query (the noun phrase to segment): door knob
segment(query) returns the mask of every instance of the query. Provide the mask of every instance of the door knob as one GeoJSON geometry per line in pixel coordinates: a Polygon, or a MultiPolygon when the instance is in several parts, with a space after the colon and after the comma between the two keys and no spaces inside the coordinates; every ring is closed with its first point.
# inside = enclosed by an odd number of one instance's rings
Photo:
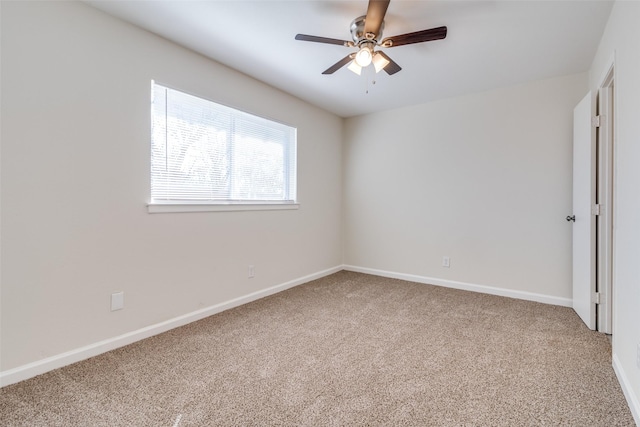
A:
{"type": "Polygon", "coordinates": [[[568,216],[566,217],[566,221],[571,222],[575,222],[575,215],[571,215],[573,216],[568,216]]]}

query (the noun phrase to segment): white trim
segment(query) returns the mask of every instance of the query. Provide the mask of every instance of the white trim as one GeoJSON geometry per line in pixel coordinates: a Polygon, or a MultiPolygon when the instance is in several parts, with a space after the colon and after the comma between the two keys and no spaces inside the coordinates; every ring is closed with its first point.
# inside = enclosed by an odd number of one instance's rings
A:
{"type": "Polygon", "coordinates": [[[614,80],[615,82],[615,68],[616,50],[614,49],[611,54],[605,66],[604,70],[601,74],[599,80],[598,88],[602,87],[606,84],[608,80],[614,80]],[[614,72],[611,79],[609,79],[609,75],[613,69],[614,72]]]}
{"type": "Polygon", "coordinates": [[[599,291],[604,297],[604,303],[597,305],[598,331],[609,334],[614,334],[614,305],[615,259],[613,252],[616,239],[614,226],[616,213],[617,182],[616,177],[616,154],[617,146],[615,140],[617,134],[616,129],[617,116],[616,75],[616,68],[615,64],[616,52],[615,49],[611,54],[603,72],[599,79],[597,105],[599,115],[605,115],[604,124],[597,129],[597,150],[599,150],[595,175],[598,182],[597,186],[598,198],[605,204],[604,215],[597,218],[599,232],[597,237],[598,245],[596,261],[599,273],[597,278],[599,291]],[[606,89],[611,90],[611,96],[607,95],[606,89]],[[602,111],[603,106],[607,111],[602,111]]]}
{"type": "Polygon", "coordinates": [[[572,307],[572,299],[552,296],[548,295],[507,289],[483,285],[448,280],[409,274],[386,271],[355,266],[347,265],[343,265],[345,270],[410,281],[419,283],[435,285],[450,288],[470,291],[519,299],[567,307],[572,307]]]}
{"type": "Polygon", "coordinates": [[[627,402],[630,410],[637,426],[640,426],[640,398],[636,396],[629,380],[616,354],[613,354],[612,359],[612,365],[617,378],[627,402]]]}
{"type": "Polygon", "coordinates": [[[130,332],[34,362],[8,370],[0,372],[0,387],[16,383],[36,376],[124,346],[190,323],[221,312],[265,297],[328,275],[341,271],[344,268],[340,265],[308,275],[243,296],[180,316],[130,332]]]}
{"type": "Polygon", "coordinates": [[[278,210],[294,210],[299,209],[299,203],[234,203],[232,202],[226,203],[206,204],[198,203],[151,203],[147,204],[148,213],[176,213],[199,212],[237,211],[255,211],[278,210]]]}

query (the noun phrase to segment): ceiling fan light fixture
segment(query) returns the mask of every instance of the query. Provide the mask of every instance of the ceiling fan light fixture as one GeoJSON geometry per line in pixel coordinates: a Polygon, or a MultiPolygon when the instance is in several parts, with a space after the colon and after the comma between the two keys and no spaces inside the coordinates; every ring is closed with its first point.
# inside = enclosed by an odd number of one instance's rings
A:
{"type": "Polygon", "coordinates": [[[369,65],[371,63],[372,59],[372,51],[370,47],[368,46],[363,46],[357,53],[355,58],[355,62],[361,67],[365,67],[369,65]]]}
{"type": "Polygon", "coordinates": [[[361,66],[357,64],[356,60],[355,60],[351,62],[351,63],[347,68],[353,72],[358,75],[362,75],[361,74],[362,67],[361,66]]]}
{"type": "Polygon", "coordinates": [[[380,52],[375,52],[373,56],[372,60],[376,73],[378,73],[384,69],[390,62],[390,61],[383,56],[380,52]]]}
{"type": "Polygon", "coordinates": [[[295,36],[296,40],[338,45],[358,49],[340,60],[321,74],[328,75],[349,64],[348,68],[353,72],[360,75],[363,68],[369,66],[373,61],[376,74],[383,70],[389,75],[394,75],[403,69],[384,53],[380,51],[376,52],[376,47],[387,48],[411,44],[427,42],[444,39],[447,35],[447,26],[442,26],[383,38],[383,32],[385,25],[385,17],[390,0],[368,0],[368,5],[366,15],[360,16],[353,20],[350,27],[352,41],[301,34],[295,36]]]}

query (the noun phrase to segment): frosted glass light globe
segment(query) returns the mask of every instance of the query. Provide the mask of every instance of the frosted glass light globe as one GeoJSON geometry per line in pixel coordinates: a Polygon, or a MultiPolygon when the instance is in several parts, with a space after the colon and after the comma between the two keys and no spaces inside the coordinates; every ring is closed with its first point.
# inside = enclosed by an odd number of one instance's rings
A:
{"type": "Polygon", "coordinates": [[[366,67],[367,66],[371,63],[372,59],[372,55],[371,51],[369,47],[364,47],[358,51],[355,58],[355,62],[362,67],[366,67]]]}

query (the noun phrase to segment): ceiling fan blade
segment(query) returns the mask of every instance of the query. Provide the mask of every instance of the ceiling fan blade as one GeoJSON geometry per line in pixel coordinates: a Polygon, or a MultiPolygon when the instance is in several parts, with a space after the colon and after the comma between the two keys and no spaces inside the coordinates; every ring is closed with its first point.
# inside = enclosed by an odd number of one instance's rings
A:
{"type": "Polygon", "coordinates": [[[303,34],[297,34],[295,37],[296,40],[306,41],[313,42],[338,45],[347,46],[353,45],[353,43],[348,41],[330,38],[315,36],[303,34]]]}
{"type": "Polygon", "coordinates": [[[381,51],[377,51],[376,53],[386,59],[386,60],[390,62],[383,68],[386,73],[387,71],[387,74],[392,75],[400,71],[401,71],[402,68],[390,58],[383,52],[381,51]]]}
{"type": "Polygon", "coordinates": [[[333,74],[333,73],[347,64],[352,60],[355,54],[350,54],[345,57],[330,67],[321,74],[325,74],[323,75],[333,74]]]}
{"type": "Polygon", "coordinates": [[[446,38],[447,32],[447,27],[445,26],[440,27],[409,33],[386,38],[380,43],[381,46],[386,47],[393,47],[416,43],[438,40],[446,38]]]}
{"type": "Polygon", "coordinates": [[[373,34],[375,39],[378,35],[385,15],[390,2],[390,0],[369,0],[367,12],[365,20],[365,25],[364,30],[365,36],[369,33],[373,34]]]}

